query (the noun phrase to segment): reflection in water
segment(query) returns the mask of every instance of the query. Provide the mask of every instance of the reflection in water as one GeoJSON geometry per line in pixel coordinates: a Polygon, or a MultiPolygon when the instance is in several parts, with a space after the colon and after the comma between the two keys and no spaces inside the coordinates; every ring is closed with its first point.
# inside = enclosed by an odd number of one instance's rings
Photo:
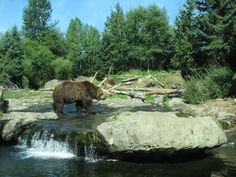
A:
{"type": "Polygon", "coordinates": [[[236,143],[235,145],[236,140],[236,136],[234,135],[230,140],[228,143],[217,149],[216,154],[215,156],[221,159],[225,165],[226,167],[226,168],[222,173],[224,176],[229,177],[236,177],[236,143]]]}
{"type": "MultiPolygon", "coordinates": [[[[127,162],[112,160],[101,160],[93,162],[88,161],[84,158],[53,158],[45,158],[33,157],[33,156],[26,158],[22,157],[22,152],[26,150],[18,147],[14,147],[0,146],[0,153],[1,157],[0,166],[0,176],[60,176],[96,177],[165,177],[210,177],[212,171],[220,172],[224,171],[226,167],[219,158],[212,156],[206,158],[182,162],[164,162],[141,163],[127,162]]],[[[227,177],[236,177],[230,175],[227,177]]]]}
{"type": "MultiPolygon", "coordinates": [[[[56,141],[54,138],[54,134],[50,131],[46,131],[52,129],[57,130],[63,133],[83,131],[90,131],[94,127],[104,120],[103,117],[96,116],[96,120],[92,114],[89,118],[76,118],[76,119],[68,117],[58,121],[44,121],[42,126],[44,131],[40,134],[36,132],[33,137],[30,144],[30,148],[25,145],[29,144],[23,139],[20,140],[21,146],[0,146],[0,176],[6,176],[11,177],[15,176],[24,177],[47,177],[61,176],[82,177],[162,177],[210,177],[213,171],[228,177],[236,177],[236,136],[231,138],[231,142],[217,149],[214,156],[208,156],[204,158],[193,159],[185,161],[171,162],[151,162],[147,163],[139,162],[140,163],[119,161],[115,159],[97,159],[95,150],[92,144],[82,147],[83,152],[70,148],[67,141],[56,141]]],[[[76,147],[81,148],[76,145],[76,147]]]]}

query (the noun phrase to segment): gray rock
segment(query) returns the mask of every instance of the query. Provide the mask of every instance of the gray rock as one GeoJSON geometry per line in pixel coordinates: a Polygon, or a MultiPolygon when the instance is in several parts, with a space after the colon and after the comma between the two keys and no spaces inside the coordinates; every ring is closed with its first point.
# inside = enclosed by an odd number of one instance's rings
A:
{"type": "Polygon", "coordinates": [[[27,117],[29,118],[25,118],[13,119],[7,122],[3,128],[2,134],[2,138],[5,142],[6,141],[16,140],[17,136],[22,132],[22,128],[25,126],[30,124],[38,120],[33,117],[27,117]]]}
{"type": "Polygon", "coordinates": [[[54,120],[58,119],[58,116],[53,112],[40,113],[26,112],[11,112],[8,114],[4,114],[2,121],[7,121],[4,126],[2,132],[2,136],[3,140],[8,141],[14,140],[22,131],[22,128],[25,126],[37,121],[42,120],[54,120]]]}
{"type": "Polygon", "coordinates": [[[44,88],[45,89],[53,90],[56,86],[60,84],[62,81],[56,80],[58,79],[53,79],[53,80],[46,82],[44,88]]]}
{"type": "Polygon", "coordinates": [[[216,115],[216,117],[217,121],[221,124],[224,130],[230,129],[234,127],[236,123],[236,118],[235,114],[224,112],[218,112],[216,115]]]}
{"type": "Polygon", "coordinates": [[[43,113],[35,112],[11,112],[7,114],[4,114],[3,118],[1,119],[4,120],[10,120],[17,119],[15,120],[21,119],[25,119],[30,118],[40,120],[54,120],[58,119],[58,116],[53,112],[47,112],[43,113]]]}
{"type": "Polygon", "coordinates": [[[216,147],[228,141],[227,140],[226,136],[220,125],[210,117],[199,117],[183,118],[177,117],[174,113],[152,112],[144,112],[141,111],[137,112],[124,112],[118,115],[115,115],[109,118],[110,121],[104,122],[97,127],[97,129],[105,143],[110,153],[134,152],[138,152],[142,151],[146,153],[151,152],[164,152],[184,150],[197,150],[216,147]]]}
{"type": "Polygon", "coordinates": [[[74,80],[79,82],[86,81],[90,81],[92,79],[89,77],[83,76],[79,76],[74,80]]]}
{"type": "Polygon", "coordinates": [[[227,120],[225,119],[230,120],[235,119],[236,117],[234,114],[225,112],[218,112],[216,116],[217,120],[227,120]]]}
{"type": "Polygon", "coordinates": [[[175,111],[179,111],[180,110],[186,105],[183,100],[182,98],[174,98],[170,99],[167,103],[167,105],[170,109],[171,107],[171,110],[175,111]]]}

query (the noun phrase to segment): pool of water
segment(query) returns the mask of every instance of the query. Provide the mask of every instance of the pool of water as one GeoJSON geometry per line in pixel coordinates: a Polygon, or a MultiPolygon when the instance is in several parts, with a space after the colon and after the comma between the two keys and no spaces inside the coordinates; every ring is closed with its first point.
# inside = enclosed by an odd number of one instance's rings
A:
{"type": "MultiPolygon", "coordinates": [[[[197,157],[189,159],[180,159],[173,161],[160,161],[156,162],[144,161],[132,162],[124,161],[120,161],[116,159],[109,159],[101,157],[97,157],[95,152],[92,146],[86,146],[81,149],[84,151],[83,155],[76,154],[70,149],[66,143],[62,142],[58,142],[51,137],[52,134],[47,134],[46,132],[45,137],[40,134],[40,139],[37,134],[35,134],[31,143],[31,147],[27,147],[27,143],[23,141],[19,144],[15,146],[10,146],[0,145],[0,177],[68,177],[135,177],[210,177],[212,173],[221,175],[227,177],[236,177],[236,133],[232,136],[230,138],[228,143],[214,150],[212,155],[202,157],[197,157]]],[[[73,115],[73,110],[67,109],[70,115],[70,117],[67,117],[58,121],[43,121],[42,126],[44,131],[54,129],[62,132],[85,131],[89,131],[95,127],[104,120],[104,116],[92,115],[85,115],[85,119],[83,115],[79,117],[75,114],[71,117],[73,115]]]]}
{"type": "Polygon", "coordinates": [[[230,141],[229,143],[217,149],[214,155],[185,161],[167,162],[133,162],[119,161],[115,159],[95,159],[93,162],[90,158],[78,157],[69,152],[53,153],[49,152],[47,155],[47,151],[43,153],[36,151],[31,153],[32,149],[20,146],[0,146],[0,176],[6,176],[10,177],[17,176],[24,177],[28,176],[32,177],[55,176],[66,176],[89,177],[163,177],[210,177],[213,172],[220,173],[228,177],[236,177],[236,148],[235,141],[230,141]]]}

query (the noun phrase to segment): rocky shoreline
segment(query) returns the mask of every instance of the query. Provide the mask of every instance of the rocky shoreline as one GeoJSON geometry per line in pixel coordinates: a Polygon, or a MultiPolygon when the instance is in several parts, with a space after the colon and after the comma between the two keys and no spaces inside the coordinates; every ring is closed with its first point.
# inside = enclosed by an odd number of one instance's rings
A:
{"type": "MultiPolygon", "coordinates": [[[[228,141],[224,132],[233,132],[229,130],[234,130],[236,117],[234,112],[236,105],[236,100],[220,100],[202,105],[189,105],[184,103],[182,99],[176,98],[170,99],[165,102],[157,102],[154,104],[147,104],[138,99],[129,99],[108,99],[98,102],[94,101],[94,109],[97,114],[93,116],[95,120],[97,115],[104,116],[104,121],[97,126],[93,131],[98,132],[99,143],[106,148],[105,153],[112,155],[118,154],[139,156],[143,154],[152,156],[165,153],[170,154],[177,152],[189,152],[210,149],[219,146],[228,141]],[[167,105],[169,112],[166,112],[167,105]],[[226,105],[226,110],[222,105],[226,105]]],[[[52,110],[51,105],[52,101],[50,97],[41,99],[37,98],[35,99],[23,99],[19,100],[13,99],[9,99],[9,113],[3,115],[0,121],[0,142],[9,142],[16,141],[19,135],[29,127],[33,123],[38,121],[51,120],[57,121],[59,118],[52,110]]],[[[75,113],[72,105],[67,114],[75,113]]],[[[86,118],[86,113],[82,113],[82,119],[86,118]]],[[[104,149],[101,150],[104,154],[104,149]]]]}

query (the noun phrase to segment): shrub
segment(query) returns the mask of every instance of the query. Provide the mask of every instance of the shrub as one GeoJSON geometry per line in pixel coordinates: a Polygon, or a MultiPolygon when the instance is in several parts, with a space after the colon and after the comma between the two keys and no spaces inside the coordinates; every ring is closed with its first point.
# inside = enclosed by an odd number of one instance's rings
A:
{"type": "Polygon", "coordinates": [[[229,68],[225,67],[217,67],[215,66],[210,68],[205,72],[199,73],[195,73],[194,76],[191,76],[185,85],[185,91],[183,94],[184,99],[188,102],[191,103],[198,104],[210,99],[228,96],[233,82],[233,74],[231,70],[229,68]]]}
{"type": "Polygon", "coordinates": [[[54,69],[55,74],[57,79],[63,80],[70,79],[72,74],[72,67],[73,65],[71,61],[67,60],[66,61],[63,57],[59,57],[52,62],[52,66],[54,69]]]}
{"type": "Polygon", "coordinates": [[[149,94],[145,94],[145,103],[154,104],[155,101],[153,96],[149,94]]]}

